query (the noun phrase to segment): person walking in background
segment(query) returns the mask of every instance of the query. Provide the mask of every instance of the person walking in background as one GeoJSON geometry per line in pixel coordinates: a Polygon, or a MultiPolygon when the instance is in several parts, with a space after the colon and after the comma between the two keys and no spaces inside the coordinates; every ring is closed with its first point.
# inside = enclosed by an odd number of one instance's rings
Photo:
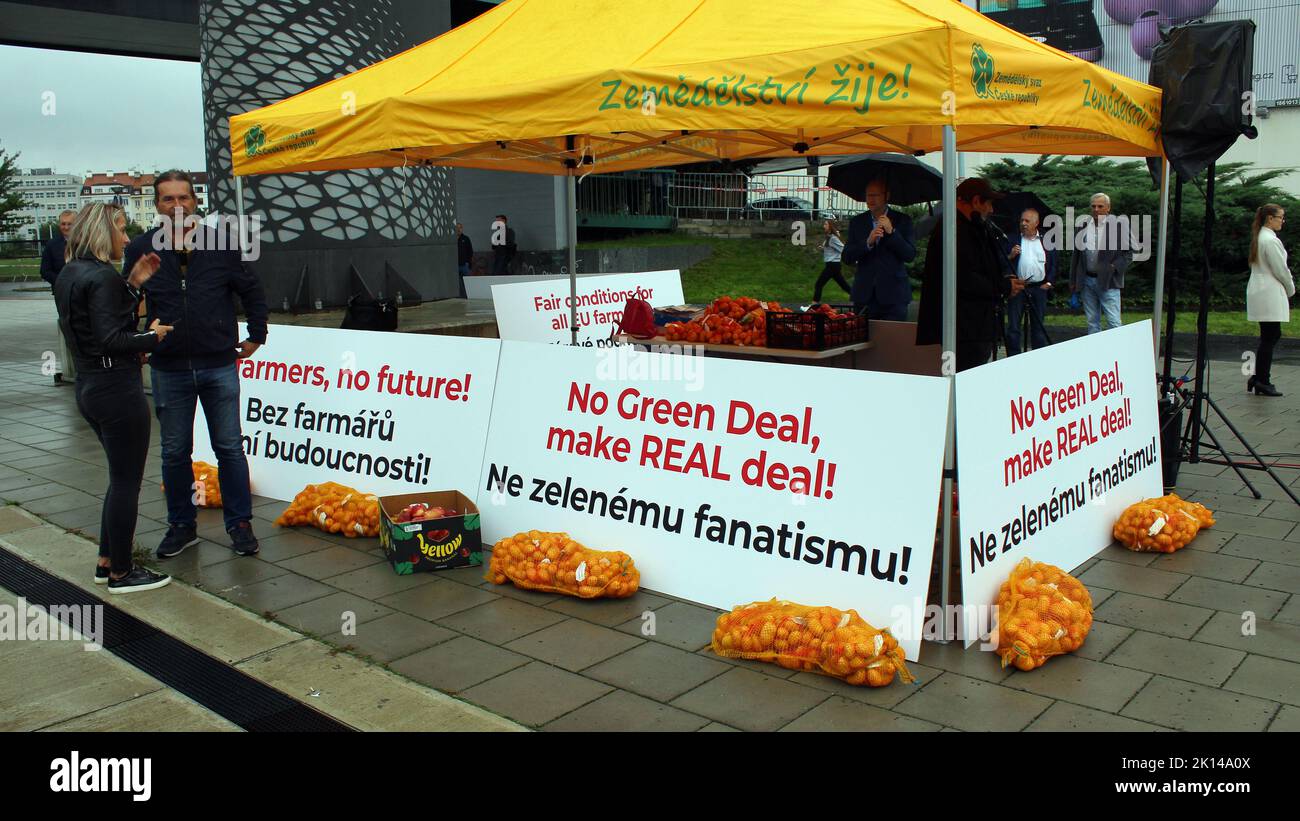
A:
{"type": "Polygon", "coordinates": [[[1008,326],[1006,333],[1007,355],[1014,355],[1021,352],[1021,333],[1022,315],[1027,306],[1030,313],[1030,336],[1033,350],[1045,347],[1049,343],[1043,326],[1048,293],[1052,287],[1057,267],[1057,250],[1046,246],[1039,232],[1041,217],[1036,208],[1028,208],[1021,213],[1020,232],[1012,242],[1008,255],[1016,275],[1025,285],[1024,291],[1009,297],[1007,301],[1008,326]]]}
{"type": "Polygon", "coordinates": [[[814,292],[814,302],[821,303],[824,286],[832,280],[842,288],[846,293],[851,295],[852,291],[850,286],[841,273],[841,257],[844,245],[839,235],[838,222],[834,220],[826,220],[823,224],[825,239],[819,247],[823,252],[824,267],[815,283],[814,292]]]}
{"type": "Polygon", "coordinates": [[[120,206],[95,202],[84,207],[71,227],[65,252],[65,264],[54,287],[61,328],[78,363],[79,376],[75,389],[78,410],[94,432],[107,457],[110,481],[102,506],[99,555],[93,582],[106,585],[113,595],[156,589],[169,583],[170,578],[133,564],[133,551],[139,495],[148,455],[151,423],[141,377],[142,355],[155,350],[172,329],[155,318],[146,332],[138,333],[140,289],[158,269],[159,257],[151,253],[141,255],[124,278],[111,263],[123,258],[125,215],[120,206]]]}
{"type": "Polygon", "coordinates": [[[1285,213],[1281,206],[1270,203],[1262,206],[1257,210],[1251,229],[1251,242],[1249,255],[1250,273],[1247,288],[1247,320],[1260,323],[1260,340],[1256,355],[1255,372],[1248,380],[1247,390],[1263,396],[1278,397],[1283,396],[1271,382],[1271,364],[1275,347],[1281,335],[1281,323],[1289,322],[1290,314],[1289,298],[1295,294],[1295,284],[1287,263],[1287,252],[1278,234],[1284,225],[1285,213]]]}
{"type": "MultiPolygon", "coordinates": [[[[59,235],[50,239],[43,248],[40,264],[40,276],[50,285],[53,290],[57,277],[65,264],[65,254],[67,239],[76,215],[75,211],[65,210],[59,214],[59,235]]],[[[60,369],[54,374],[54,382],[75,381],[76,369],[66,341],[60,329],[57,337],[59,345],[57,361],[60,369]]]]}
{"type": "Polygon", "coordinates": [[[1121,326],[1121,293],[1125,271],[1133,259],[1127,223],[1110,215],[1111,201],[1106,193],[1096,193],[1089,199],[1092,219],[1086,228],[1079,232],[1079,238],[1071,262],[1071,291],[1079,293],[1086,317],[1088,334],[1101,331],[1100,323],[1103,313],[1108,329],[1121,326]]]}
{"type": "Polygon", "coordinates": [[[884,180],[876,179],[867,183],[865,194],[868,211],[851,219],[842,257],[843,262],[857,265],[852,291],[852,303],[859,314],[865,307],[869,319],[878,320],[905,321],[911,298],[911,285],[907,275],[906,264],[914,259],[916,254],[911,221],[907,215],[888,206],[889,191],[884,180]]]}
{"type": "Polygon", "coordinates": [[[216,231],[201,224],[187,232],[183,219],[194,214],[198,206],[189,174],[173,169],[162,174],[155,180],[155,204],[163,223],[134,239],[127,248],[125,265],[133,265],[135,260],[159,248],[160,268],[145,288],[149,320],[160,319],[177,328],[151,355],[152,394],[161,429],[162,469],[168,512],[168,530],[157,550],[158,558],[170,558],[197,542],[192,465],[193,433],[196,405],[202,402],[212,448],[216,455],[225,526],[237,555],[254,555],[260,548],[251,526],[252,502],[248,467],[241,435],[240,379],[236,361],[253,355],[266,340],[268,310],[260,279],[242,262],[240,249],[227,250],[215,237],[216,231]],[[238,341],[238,322],[234,299],[237,294],[246,314],[249,338],[238,341]]]}
{"type": "Polygon", "coordinates": [[[504,275],[509,273],[509,266],[515,255],[517,248],[514,229],[509,227],[506,215],[497,214],[492,228],[493,266],[493,275],[504,275]]]}
{"type": "Polygon", "coordinates": [[[464,232],[464,227],[462,223],[456,222],[457,240],[458,265],[459,285],[459,297],[466,298],[464,278],[471,273],[473,254],[473,246],[471,240],[464,232]]]}

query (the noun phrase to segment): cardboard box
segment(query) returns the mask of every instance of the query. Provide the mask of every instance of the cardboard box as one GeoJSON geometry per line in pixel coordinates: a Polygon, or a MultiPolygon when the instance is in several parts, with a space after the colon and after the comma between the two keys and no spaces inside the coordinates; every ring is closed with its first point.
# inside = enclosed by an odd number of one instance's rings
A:
{"type": "Polygon", "coordinates": [[[472,501],[459,492],[454,491],[422,492],[378,497],[380,516],[380,543],[395,571],[398,575],[482,565],[479,511],[472,501]],[[406,506],[418,502],[459,511],[459,515],[407,523],[397,523],[394,519],[406,506]]]}

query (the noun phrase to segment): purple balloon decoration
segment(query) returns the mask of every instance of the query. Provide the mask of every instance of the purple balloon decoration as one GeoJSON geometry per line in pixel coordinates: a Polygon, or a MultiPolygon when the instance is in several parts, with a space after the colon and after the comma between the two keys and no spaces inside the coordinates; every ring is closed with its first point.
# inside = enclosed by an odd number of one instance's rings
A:
{"type": "Polygon", "coordinates": [[[1133,25],[1130,35],[1130,42],[1136,54],[1143,60],[1150,60],[1154,48],[1160,41],[1160,27],[1169,25],[1170,19],[1163,11],[1155,9],[1147,9],[1141,14],[1133,25]]]}
{"type": "Polygon", "coordinates": [[[1133,24],[1144,10],[1150,9],[1154,5],[1158,5],[1161,0],[1104,0],[1103,5],[1108,16],[1116,22],[1127,25],[1133,24]]]}
{"type": "Polygon", "coordinates": [[[1217,6],[1219,0],[1164,0],[1159,5],[1161,10],[1175,22],[1180,22],[1205,16],[1217,6]]]}

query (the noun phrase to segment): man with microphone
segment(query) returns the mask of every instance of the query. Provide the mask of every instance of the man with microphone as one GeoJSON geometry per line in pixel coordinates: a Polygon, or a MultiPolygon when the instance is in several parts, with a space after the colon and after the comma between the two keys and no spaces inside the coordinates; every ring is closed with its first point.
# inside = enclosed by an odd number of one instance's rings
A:
{"type": "MultiPolygon", "coordinates": [[[[1001,299],[1021,293],[1025,282],[1009,275],[1008,264],[997,237],[1001,233],[989,220],[993,212],[995,200],[1004,197],[982,178],[969,178],[961,183],[956,189],[956,339],[955,365],[958,372],[989,362],[1000,333],[997,318],[1001,299]]],[[[942,344],[943,260],[942,225],[949,215],[945,214],[936,224],[927,246],[916,341],[917,345],[942,344]]]]}
{"type": "Polygon", "coordinates": [[[884,179],[874,179],[867,183],[865,194],[868,211],[852,218],[842,253],[843,263],[857,265],[851,293],[855,311],[861,313],[865,307],[870,320],[905,321],[911,298],[911,286],[905,266],[916,256],[911,219],[906,214],[888,207],[889,192],[884,179]]]}

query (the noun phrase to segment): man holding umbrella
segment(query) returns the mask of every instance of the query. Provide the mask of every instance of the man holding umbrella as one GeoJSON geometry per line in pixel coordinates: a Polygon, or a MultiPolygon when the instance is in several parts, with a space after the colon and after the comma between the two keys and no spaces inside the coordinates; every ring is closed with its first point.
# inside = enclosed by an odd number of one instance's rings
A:
{"type": "Polygon", "coordinates": [[[911,287],[905,265],[916,257],[911,220],[906,214],[888,207],[889,189],[884,178],[879,177],[867,182],[865,195],[868,211],[854,217],[850,222],[848,236],[842,254],[843,262],[857,265],[851,296],[855,311],[860,313],[865,308],[870,319],[877,320],[905,321],[911,297],[911,287]]]}

